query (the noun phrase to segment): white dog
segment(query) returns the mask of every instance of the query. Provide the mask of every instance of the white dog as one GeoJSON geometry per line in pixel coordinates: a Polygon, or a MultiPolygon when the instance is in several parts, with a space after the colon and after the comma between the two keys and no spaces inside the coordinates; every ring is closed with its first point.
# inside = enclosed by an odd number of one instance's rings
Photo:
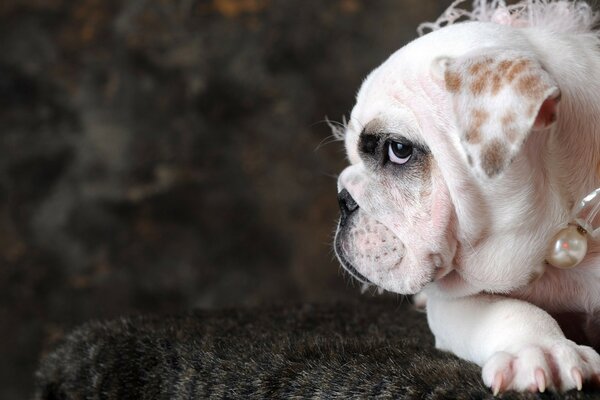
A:
{"type": "Polygon", "coordinates": [[[433,27],[433,31],[400,49],[365,79],[343,135],[350,164],[338,178],[338,191],[342,215],[334,244],[341,263],[357,280],[400,294],[426,293],[428,321],[436,339],[436,346],[482,366],[483,381],[496,393],[510,389],[539,391],[581,389],[585,382],[600,381],[600,355],[590,346],[600,346],[600,243],[592,242],[583,263],[569,270],[552,267],[545,262],[552,237],[571,220],[573,207],[600,185],[600,56],[598,31],[592,30],[598,16],[583,2],[531,0],[507,7],[502,1],[478,0],[470,13],[452,6],[433,27]],[[556,316],[567,316],[563,329],[576,332],[579,344],[566,338],[556,316]],[[453,23],[458,17],[466,17],[472,21],[453,23]]]}

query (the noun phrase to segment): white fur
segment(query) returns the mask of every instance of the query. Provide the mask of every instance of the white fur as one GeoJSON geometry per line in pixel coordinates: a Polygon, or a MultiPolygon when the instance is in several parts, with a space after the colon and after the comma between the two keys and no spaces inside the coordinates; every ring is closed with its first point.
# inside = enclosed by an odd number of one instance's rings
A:
{"type": "MultiPolygon", "coordinates": [[[[400,293],[415,293],[423,289],[427,294],[428,319],[438,347],[483,366],[483,381],[496,389],[544,389],[568,390],[578,386],[577,373],[586,381],[600,375],[600,356],[590,348],[568,341],[550,313],[575,311],[589,314],[591,321],[600,321],[600,245],[594,242],[585,261],[574,270],[564,271],[545,266],[544,259],[551,237],[569,220],[573,204],[600,185],[600,53],[598,49],[598,32],[592,29],[598,18],[587,4],[580,2],[530,0],[508,7],[501,1],[477,0],[471,13],[457,9],[455,3],[436,23],[422,25],[432,32],[400,49],[368,76],[361,87],[344,136],[350,165],[339,177],[338,190],[347,189],[358,204],[361,224],[381,224],[403,244],[398,260],[385,267],[357,262],[355,269],[381,287],[400,293]],[[518,96],[508,95],[497,100],[460,100],[448,90],[442,79],[444,68],[472,53],[494,56],[520,54],[535,60],[549,76],[543,81],[555,84],[562,94],[556,123],[521,132],[524,138],[511,147],[511,157],[498,176],[485,178],[467,163],[471,149],[465,142],[461,117],[474,104],[496,111],[504,106],[518,110],[526,106],[518,96]],[[433,158],[428,179],[390,169],[373,167],[358,150],[361,131],[375,120],[379,130],[428,146],[433,158]],[[544,372],[544,385],[539,384],[540,371],[544,372]],[[474,22],[453,23],[466,18],[474,22]]],[[[360,240],[373,240],[372,234],[348,239],[346,246],[356,259],[368,247],[360,240]]],[[[548,88],[543,97],[557,92],[548,88]]]]}

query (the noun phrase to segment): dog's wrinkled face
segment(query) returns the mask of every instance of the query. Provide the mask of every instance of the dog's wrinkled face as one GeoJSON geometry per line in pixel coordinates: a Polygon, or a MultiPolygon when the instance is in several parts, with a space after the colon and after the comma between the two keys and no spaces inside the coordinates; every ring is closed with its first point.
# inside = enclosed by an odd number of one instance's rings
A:
{"type": "Polygon", "coordinates": [[[455,249],[450,240],[449,223],[452,214],[449,198],[437,165],[429,147],[419,136],[409,114],[400,112],[393,116],[379,115],[367,123],[353,139],[350,132],[347,139],[357,148],[358,161],[341,173],[339,180],[340,193],[339,198],[342,215],[336,241],[336,250],[345,266],[360,280],[373,283],[385,289],[403,293],[415,293],[432,280],[437,269],[449,264],[455,249]]]}
{"type": "MultiPolygon", "coordinates": [[[[543,69],[533,53],[504,47],[493,42],[499,28],[488,28],[489,37],[467,38],[461,26],[452,26],[420,38],[397,52],[364,81],[345,133],[345,144],[351,165],[343,171],[338,180],[338,195],[342,214],[335,241],[336,252],[344,267],[357,279],[397,293],[409,294],[419,292],[431,281],[452,279],[471,287],[472,291],[487,290],[506,291],[527,283],[543,259],[541,244],[547,239],[544,229],[518,227],[524,222],[536,224],[534,208],[545,206],[535,200],[540,190],[531,174],[541,165],[540,154],[527,155],[523,148],[532,131],[543,131],[556,120],[559,91],[551,78],[543,69]],[[501,261],[494,259],[494,249],[508,252],[501,261]],[[511,268],[515,263],[524,267],[511,268]],[[519,241],[526,234],[528,239],[519,241]]],[[[517,37],[507,37],[507,42],[520,43],[517,37]]]]}

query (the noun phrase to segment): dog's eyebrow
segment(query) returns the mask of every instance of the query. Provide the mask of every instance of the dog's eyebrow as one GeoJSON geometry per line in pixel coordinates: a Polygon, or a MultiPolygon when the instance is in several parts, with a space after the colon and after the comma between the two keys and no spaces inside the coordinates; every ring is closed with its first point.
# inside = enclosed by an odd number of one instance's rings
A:
{"type": "Polygon", "coordinates": [[[392,134],[393,129],[381,119],[376,118],[365,124],[359,136],[358,146],[361,153],[366,156],[374,156],[381,144],[387,140],[392,134]]]}
{"type": "Polygon", "coordinates": [[[359,136],[359,143],[358,145],[360,152],[366,155],[371,155],[375,153],[381,141],[386,138],[389,134],[386,129],[384,125],[379,119],[374,119],[365,125],[359,136]]]}
{"type": "Polygon", "coordinates": [[[381,137],[377,135],[368,134],[363,130],[360,135],[359,142],[359,148],[362,153],[371,155],[375,153],[377,149],[381,139],[381,137]]]}
{"type": "Polygon", "coordinates": [[[365,134],[372,135],[382,135],[389,130],[385,123],[381,120],[377,118],[376,118],[364,125],[364,129],[362,130],[361,135],[365,134]]]}

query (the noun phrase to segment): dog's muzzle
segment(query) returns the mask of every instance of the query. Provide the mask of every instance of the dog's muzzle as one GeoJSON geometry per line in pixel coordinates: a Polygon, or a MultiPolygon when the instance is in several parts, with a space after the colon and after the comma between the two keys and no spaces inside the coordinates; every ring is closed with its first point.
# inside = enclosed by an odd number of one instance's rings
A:
{"type": "Polygon", "coordinates": [[[433,251],[429,248],[416,248],[408,249],[398,235],[375,217],[369,214],[366,207],[362,209],[347,189],[343,188],[338,194],[338,201],[340,209],[340,219],[334,243],[335,252],[343,268],[353,277],[361,283],[372,285],[393,292],[403,294],[413,294],[418,292],[433,280],[440,279],[450,272],[449,263],[444,260],[438,251],[433,251]]]}

